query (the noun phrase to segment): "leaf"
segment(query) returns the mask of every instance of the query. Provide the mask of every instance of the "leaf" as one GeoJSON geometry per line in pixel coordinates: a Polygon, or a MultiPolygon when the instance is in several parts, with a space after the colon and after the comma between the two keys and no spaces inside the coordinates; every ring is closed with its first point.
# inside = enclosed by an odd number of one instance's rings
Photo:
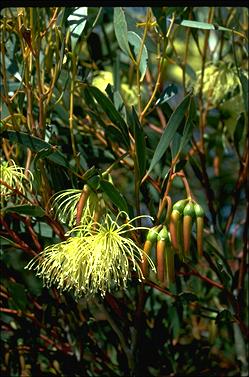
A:
{"type": "Polygon", "coordinates": [[[172,84],[169,84],[163,91],[157,100],[155,104],[155,106],[161,105],[162,104],[166,102],[172,98],[178,93],[178,89],[176,85],[172,84]]]}
{"type": "Polygon", "coordinates": [[[118,144],[118,145],[126,147],[126,142],[125,144],[123,140],[123,136],[122,134],[117,127],[116,127],[112,125],[109,125],[105,127],[105,134],[108,140],[109,140],[113,142],[118,144]]]}
{"type": "Polygon", "coordinates": [[[120,48],[126,53],[130,56],[130,48],[128,42],[128,34],[127,23],[125,17],[124,10],[120,7],[115,7],[114,10],[114,21],[113,19],[114,25],[114,29],[117,40],[120,48]]]}
{"type": "Polygon", "coordinates": [[[39,206],[27,205],[18,205],[16,206],[9,206],[5,208],[2,208],[2,211],[6,213],[9,212],[13,212],[17,213],[34,217],[42,217],[45,215],[45,211],[39,206]]]}
{"type": "Polygon", "coordinates": [[[192,97],[191,96],[189,111],[188,117],[184,127],[183,134],[180,140],[180,143],[178,151],[173,156],[172,154],[172,159],[174,159],[176,155],[179,155],[182,150],[186,144],[187,144],[191,137],[193,129],[194,121],[194,120],[196,113],[195,103],[192,97]]]}
{"type": "Polygon", "coordinates": [[[125,211],[127,214],[128,212],[128,207],[126,201],[123,196],[113,185],[113,184],[106,180],[101,180],[100,182],[100,186],[101,188],[107,195],[116,207],[117,206],[121,211],[125,211]]]}
{"type": "Polygon", "coordinates": [[[243,97],[245,108],[245,110],[248,114],[248,79],[243,72],[240,71],[239,74],[239,78],[242,88],[243,97]]]}
{"type": "Polygon", "coordinates": [[[88,8],[86,7],[79,7],[74,9],[73,13],[69,15],[67,19],[69,24],[69,26],[71,33],[71,38],[72,50],[74,50],[78,40],[82,33],[84,29],[87,19],[87,12],[88,8]]]}
{"type": "Polygon", "coordinates": [[[161,137],[154,153],[151,163],[146,175],[143,179],[144,181],[145,177],[147,177],[154,167],[159,161],[163,155],[166,151],[171,141],[182,121],[184,117],[186,111],[189,105],[190,99],[191,99],[190,95],[187,95],[172,114],[164,131],[164,132],[161,137]]]}
{"type": "Polygon", "coordinates": [[[183,292],[179,294],[178,297],[182,302],[186,302],[186,303],[199,301],[199,300],[195,293],[194,295],[192,292],[183,292]]]}
{"type": "Polygon", "coordinates": [[[234,144],[237,151],[239,152],[239,145],[240,141],[242,138],[245,125],[245,117],[244,113],[241,113],[237,122],[236,127],[234,133],[234,144]]]}
{"type": "Polygon", "coordinates": [[[139,174],[139,180],[140,182],[145,173],[146,167],[146,149],[145,136],[143,130],[143,129],[140,123],[136,112],[134,108],[135,107],[132,107],[132,111],[133,119],[132,117],[134,128],[135,146],[136,156],[136,160],[138,168],[139,174]]]}
{"type": "MultiPolygon", "coordinates": [[[[142,40],[135,32],[131,31],[129,31],[128,34],[128,41],[131,46],[132,46],[132,50],[134,51],[135,58],[137,62],[139,57],[140,51],[142,44],[142,40]]],[[[141,56],[139,66],[140,72],[141,74],[140,81],[142,81],[146,72],[148,59],[148,52],[146,47],[145,44],[143,44],[141,56]]]]}
{"type": "Polygon", "coordinates": [[[10,130],[6,131],[5,131],[1,134],[3,138],[9,139],[12,143],[16,143],[21,144],[28,148],[37,153],[43,150],[47,150],[45,154],[47,153],[47,158],[55,163],[62,166],[66,168],[69,168],[69,164],[64,156],[60,151],[56,150],[54,146],[36,137],[23,132],[18,132],[10,130]],[[52,151],[52,154],[48,153],[48,149],[52,151]]]}
{"type": "Polygon", "coordinates": [[[16,243],[9,239],[5,237],[0,235],[0,241],[1,247],[2,247],[6,245],[11,245],[12,247],[16,247],[17,245],[16,243]]]}
{"type": "Polygon", "coordinates": [[[53,149],[51,148],[44,148],[40,150],[37,154],[34,159],[34,165],[35,169],[37,168],[37,164],[38,160],[43,159],[49,156],[53,153],[53,149]]]}
{"type": "MultiPolygon", "coordinates": [[[[143,27],[138,27],[137,23],[138,19],[137,19],[135,14],[133,13],[132,15],[128,13],[125,14],[126,18],[127,26],[129,31],[133,31],[141,38],[143,38],[144,31],[143,27]]],[[[146,37],[146,46],[148,51],[154,54],[157,54],[157,47],[155,42],[151,37],[151,36],[147,34],[146,37]]]]}
{"type": "Polygon", "coordinates": [[[117,126],[121,133],[123,138],[123,140],[127,147],[129,147],[129,141],[128,128],[126,123],[120,114],[116,109],[114,105],[106,95],[101,92],[98,88],[92,86],[88,88],[89,93],[95,98],[98,103],[106,113],[110,120],[117,126]]]}
{"type": "Polygon", "coordinates": [[[209,30],[216,30],[227,31],[231,31],[233,30],[214,24],[212,24],[204,22],[194,21],[188,20],[184,20],[179,24],[182,26],[194,28],[209,30]]]}

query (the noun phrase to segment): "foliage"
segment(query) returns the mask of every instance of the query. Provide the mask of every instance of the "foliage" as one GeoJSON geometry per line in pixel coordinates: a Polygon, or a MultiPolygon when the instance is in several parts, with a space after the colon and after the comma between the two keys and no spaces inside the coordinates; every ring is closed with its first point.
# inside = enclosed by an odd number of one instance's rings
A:
{"type": "Polygon", "coordinates": [[[176,376],[247,375],[248,299],[247,252],[248,206],[246,188],[248,164],[248,39],[248,8],[212,7],[52,8],[6,8],[1,11],[1,141],[3,153],[1,159],[1,297],[2,349],[1,372],[3,376],[99,376],[176,376]]]}

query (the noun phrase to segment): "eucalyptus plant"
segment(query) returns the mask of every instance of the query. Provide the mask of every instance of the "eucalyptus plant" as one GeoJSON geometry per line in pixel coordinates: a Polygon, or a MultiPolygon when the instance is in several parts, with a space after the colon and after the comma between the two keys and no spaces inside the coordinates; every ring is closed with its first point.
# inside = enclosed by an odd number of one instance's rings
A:
{"type": "Polygon", "coordinates": [[[1,227],[1,302],[2,339],[1,374],[8,376],[58,375],[63,376],[190,376],[209,375],[245,376],[249,373],[245,349],[248,345],[248,204],[246,188],[248,160],[248,9],[241,7],[84,7],[5,8],[1,10],[1,139],[2,153],[0,163],[1,227]]]}

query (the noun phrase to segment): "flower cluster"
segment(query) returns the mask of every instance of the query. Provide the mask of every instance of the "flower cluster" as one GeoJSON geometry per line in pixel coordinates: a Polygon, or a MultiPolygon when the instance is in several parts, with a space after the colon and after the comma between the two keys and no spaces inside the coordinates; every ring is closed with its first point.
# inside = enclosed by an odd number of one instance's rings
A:
{"type": "Polygon", "coordinates": [[[120,212],[114,221],[109,214],[105,215],[104,219],[101,223],[93,222],[91,217],[88,217],[88,223],[75,227],[66,234],[70,237],[67,240],[54,245],[49,246],[25,267],[29,269],[35,269],[38,276],[43,278],[44,284],[49,287],[54,283],[59,290],[71,290],[77,299],[83,295],[87,297],[100,293],[103,298],[106,292],[115,287],[126,288],[128,278],[130,278],[130,264],[137,273],[140,281],[144,278],[140,265],[145,257],[148,261],[152,269],[155,270],[153,262],[131,238],[127,237],[128,233],[140,229],[145,229],[145,227],[136,227],[132,224],[136,218],[119,225],[119,220],[123,212],[120,212]]]}
{"type": "Polygon", "coordinates": [[[197,71],[197,77],[195,85],[195,92],[198,93],[202,84],[202,91],[206,96],[211,98],[213,105],[217,105],[223,102],[228,99],[227,96],[232,97],[236,94],[232,92],[235,92],[239,87],[241,92],[241,86],[239,78],[235,67],[232,67],[226,63],[222,63],[216,64],[212,64],[208,63],[205,68],[203,82],[202,81],[202,75],[201,71],[197,71]]]}
{"type": "Polygon", "coordinates": [[[21,167],[17,166],[14,160],[4,161],[1,158],[0,171],[0,177],[1,181],[0,185],[1,205],[4,198],[8,197],[14,193],[13,191],[16,189],[23,194],[25,194],[25,185],[26,183],[31,190],[32,187],[31,182],[33,177],[31,172],[28,170],[29,176],[28,179],[24,173],[25,169],[21,167]]]}
{"type": "MultiPolygon", "coordinates": [[[[168,285],[175,280],[174,271],[174,255],[178,254],[179,259],[185,262],[188,262],[191,256],[190,250],[191,248],[191,235],[194,222],[196,223],[196,235],[197,253],[200,258],[203,254],[203,238],[204,216],[204,212],[201,206],[189,197],[189,198],[180,200],[174,204],[173,208],[170,207],[169,218],[167,226],[163,224],[151,228],[147,235],[144,247],[144,252],[149,256],[155,244],[157,272],[157,279],[162,283],[168,285]]],[[[148,265],[145,259],[142,268],[144,275],[148,275],[148,265]]]]}

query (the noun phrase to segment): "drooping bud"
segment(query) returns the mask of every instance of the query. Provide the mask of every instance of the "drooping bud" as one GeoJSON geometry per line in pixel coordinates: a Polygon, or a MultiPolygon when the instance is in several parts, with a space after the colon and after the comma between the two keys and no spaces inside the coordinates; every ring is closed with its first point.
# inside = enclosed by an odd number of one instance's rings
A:
{"type": "Polygon", "coordinates": [[[165,275],[166,285],[169,286],[170,284],[171,283],[175,281],[175,274],[174,255],[174,250],[171,243],[170,238],[170,234],[168,240],[166,240],[166,244],[165,261],[165,275]]]}
{"type": "Polygon", "coordinates": [[[170,218],[169,228],[171,237],[172,244],[175,250],[179,251],[180,246],[179,243],[180,231],[179,226],[183,211],[187,201],[187,199],[184,199],[179,201],[174,204],[172,212],[170,218]]]}
{"type": "Polygon", "coordinates": [[[184,255],[188,257],[190,249],[191,233],[193,220],[195,217],[194,203],[190,202],[185,206],[183,213],[183,245],[184,255]]]}
{"type": "Polygon", "coordinates": [[[195,203],[194,207],[196,218],[196,231],[197,247],[198,255],[201,257],[203,254],[203,237],[204,219],[204,211],[200,205],[196,203],[195,203]]]}
{"type": "Polygon", "coordinates": [[[164,282],[165,268],[165,258],[166,246],[168,245],[169,241],[169,236],[168,231],[165,224],[159,233],[157,239],[156,251],[157,269],[157,275],[158,279],[160,282],[164,282]]]}
{"type": "MultiPolygon", "coordinates": [[[[144,244],[143,251],[144,251],[146,255],[150,255],[152,248],[156,241],[158,236],[158,233],[161,227],[161,225],[160,225],[150,229],[147,235],[146,240],[144,244]]],[[[142,263],[141,264],[141,268],[144,276],[147,276],[148,272],[148,259],[146,258],[144,258],[142,263]]]]}

